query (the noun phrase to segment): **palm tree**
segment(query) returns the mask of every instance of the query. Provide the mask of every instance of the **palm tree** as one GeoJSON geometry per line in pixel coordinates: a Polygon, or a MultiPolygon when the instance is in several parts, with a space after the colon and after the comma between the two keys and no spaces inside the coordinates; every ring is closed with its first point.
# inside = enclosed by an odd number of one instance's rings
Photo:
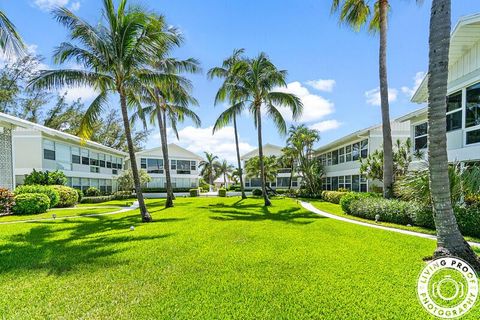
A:
{"type": "Polygon", "coordinates": [[[220,126],[230,122],[233,117],[241,114],[243,110],[247,109],[253,117],[257,131],[258,141],[259,163],[262,174],[260,175],[265,207],[271,205],[266,190],[263,159],[262,124],[262,110],[264,110],[265,114],[272,119],[279,133],[286,134],[287,128],[285,121],[278,107],[287,107],[292,113],[294,121],[300,116],[303,110],[303,105],[299,98],[293,94],[275,90],[280,87],[286,87],[286,80],[287,72],[284,70],[279,70],[269,59],[265,53],[261,53],[256,58],[250,59],[242,59],[236,62],[233,67],[232,72],[235,75],[223,85],[224,91],[230,94],[234,93],[233,101],[237,102],[224,111],[219,117],[216,124],[220,126]]]}
{"type": "Polygon", "coordinates": [[[219,170],[220,164],[218,161],[218,156],[214,155],[213,154],[213,153],[204,152],[205,156],[205,160],[202,160],[199,164],[199,168],[201,168],[201,174],[204,179],[209,181],[210,188],[210,192],[214,191],[213,190],[212,187],[214,183],[214,180],[219,176],[218,172],[219,170]]]}
{"type": "MultiPolygon", "coordinates": [[[[178,140],[177,122],[182,122],[188,117],[197,127],[201,125],[201,121],[197,114],[190,109],[188,105],[198,105],[197,101],[190,95],[191,89],[190,81],[179,76],[174,81],[162,82],[157,83],[153,86],[144,87],[140,95],[136,94],[132,98],[138,102],[138,112],[131,118],[141,117],[145,122],[145,116],[150,115],[150,123],[158,123],[160,135],[166,181],[167,198],[165,204],[165,208],[173,207],[174,194],[171,179],[169,154],[168,153],[167,124],[169,123],[178,140]],[[143,108],[141,103],[146,104],[143,108]]],[[[163,70],[167,73],[174,75],[179,71],[197,72],[199,70],[197,61],[193,59],[189,59],[184,61],[178,61],[174,59],[158,59],[153,63],[157,70],[163,70]]]]}
{"type": "Polygon", "coordinates": [[[260,178],[268,182],[274,182],[276,179],[280,165],[279,160],[276,156],[265,156],[263,160],[263,174],[260,164],[260,160],[259,155],[248,160],[245,165],[245,169],[247,177],[252,178],[260,178]]]}
{"type": "MultiPolygon", "coordinates": [[[[228,92],[226,88],[227,83],[235,81],[234,67],[236,62],[242,59],[244,49],[235,49],[232,56],[224,60],[221,67],[215,67],[209,70],[208,75],[210,79],[216,77],[224,79],[224,83],[217,93],[215,100],[215,105],[226,100],[228,97],[230,102],[233,106],[236,104],[235,97],[237,95],[235,91],[228,92]]],[[[242,167],[241,163],[239,147],[238,131],[237,127],[236,114],[232,116],[235,140],[237,161],[237,166],[239,174],[241,193],[242,199],[247,199],[244,188],[242,167]]],[[[230,122],[222,122],[222,119],[218,118],[213,128],[213,133],[226,126],[230,122]]],[[[233,90],[235,88],[228,88],[233,90]]]]}
{"type": "Polygon", "coordinates": [[[282,155],[279,160],[282,166],[282,167],[291,169],[290,170],[289,187],[290,190],[292,187],[292,183],[294,174],[295,164],[296,160],[297,162],[298,155],[296,149],[292,147],[287,144],[287,146],[283,148],[282,149],[282,155]]]}
{"type": "Polygon", "coordinates": [[[431,9],[430,24],[429,49],[428,107],[428,157],[430,176],[430,188],[434,212],[434,217],[437,233],[437,247],[434,256],[457,256],[472,264],[476,269],[480,271],[480,261],[460,232],[453,211],[451,200],[446,140],[446,102],[448,78],[449,53],[451,24],[451,0],[433,0],[431,9]]]}
{"type": "Polygon", "coordinates": [[[219,175],[223,175],[225,186],[226,189],[228,189],[228,185],[227,178],[233,173],[234,169],[235,168],[226,161],[227,160],[222,160],[219,167],[218,168],[218,173],[219,175]]]}
{"type": "Polygon", "coordinates": [[[54,89],[59,89],[65,86],[74,87],[90,86],[101,93],[94,99],[83,117],[79,133],[80,137],[87,139],[92,135],[93,125],[101,114],[107,102],[109,93],[117,93],[120,101],[120,109],[122,116],[136,192],[143,222],[153,221],[146,207],[141,188],[138,170],[131,133],[128,110],[128,97],[133,92],[140,91],[142,87],[169,80],[174,80],[175,76],[151,69],[148,64],[154,56],[160,52],[165,52],[165,48],[180,45],[174,32],[167,30],[164,17],[143,10],[137,6],[127,8],[127,0],[120,0],[116,9],[112,0],[103,0],[103,20],[94,26],[82,19],[66,8],[56,8],[53,13],[57,21],[69,29],[71,42],[63,42],[56,49],[54,53],[54,62],[60,64],[71,60],[81,65],[82,69],[71,69],[49,70],[42,71],[38,76],[31,80],[30,85],[37,88],[54,89]]]}
{"type": "Polygon", "coordinates": [[[333,0],[332,7],[332,12],[340,11],[340,21],[351,27],[357,31],[367,24],[370,31],[374,32],[379,31],[380,35],[379,58],[379,68],[380,90],[382,121],[383,147],[384,158],[383,169],[383,178],[384,196],[390,198],[393,194],[393,162],[392,139],[389,110],[387,68],[387,42],[388,12],[390,7],[389,0],[376,0],[372,1],[366,0],[353,1],[347,0],[333,0]]]}
{"type": "Polygon", "coordinates": [[[5,55],[9,57],[16,55],[23,55],[25,52],[25,45],[23,41],[17,31],[13,23],[11,22],[3,11],[0,11],[0,47],[5,55]]]}

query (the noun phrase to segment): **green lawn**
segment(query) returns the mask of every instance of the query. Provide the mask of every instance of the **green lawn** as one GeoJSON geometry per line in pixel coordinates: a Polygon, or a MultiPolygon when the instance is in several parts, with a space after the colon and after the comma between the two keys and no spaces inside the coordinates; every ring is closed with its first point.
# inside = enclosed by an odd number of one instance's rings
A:
{"type": "MultiPolygon", "coordinates": [[[[151,200],[147,202],[155,220],[149,224],[141,224],[138,211],[123,214],[0,226],[0,292],[0,315],[6,319],[199,319],[429,319],[416,299],[416,277],[424,265],[422,258],[431,254],[436,246],[434,241],[355,225],[317,216],[301,208],[295,201],[288,199],[274,199],[272,208],[264,209],[260,199],[220,198],[179,198],[174,209],[163,210],[163,200],[151,200]],[[131,225],[137,226],[134,232],[128,230],[131,225]]],[[[464,319],[480,319],[479,306],[464,319]]]]}
{"type": "Polygon", "coordinates": [[[107,207],[103,208],[74,208],[58,209],[48,210],[46,213],[33,215],[12,215],[0,216],[0,223],[4,222],[19,221],[29,220],[46,219],[51,219],[53,214],[55,214],[57,218],[84,215],[97,214],[117,211],[123,209],[120,207],[107,207]]]}

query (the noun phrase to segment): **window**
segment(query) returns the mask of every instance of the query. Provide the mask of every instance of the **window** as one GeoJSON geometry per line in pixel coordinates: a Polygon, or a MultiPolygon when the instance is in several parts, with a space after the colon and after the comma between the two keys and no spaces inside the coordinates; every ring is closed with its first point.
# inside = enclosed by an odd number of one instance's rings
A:
{"type": "Polygon", "coordinates": [[[357,161],[359,159],[360,145],[359,143],[356,143],[352,145],[352,159],[353,161],[357,161]]]}
{"type": "Polygon", "coordinates": [[[345,147],[345,158],[346,160],[344,161],[348,162],[352,160],[352,149],[351,145],[345,147]]]}
{"type": "Polygon", "coordinates": [[[177,168],[177,164],[176,160],[171,160],[171,168],[172,170],[176,170],[177,168]]]}
{"type": "Polygon", "coordinates": [[[277,177],[277,184],[276,182],[277,187],[286,187],[286,188],[290,187],[290,178],[288,177],[277,177]]]}
{"type": "Polygon", "coordinates": [[[145,158],[141,158],[140,161],[140,165],[141,169],[147,169],[147,159],[145,158]]]}
{"type": "Polygon", "coordinates": [[[360,185],[360,179],[359,175],[352,175],[352,186],[351,184],[352,189],[350,190],[357,192],[359,191],[360,185]]]}
{"type": "Polygon", "coordinates": [[[112,157],[109,155],[107,155],[106,158],[106,167],[108,168],[112,168],[112,161],[111,163],[112,157]]]}
{"type": "Polygon", "coordinates": [[[43,143],[44,155],[44,159],[49,160],[54,160],[56,159],[55,148],[55,143],[52,141],[48,140],[44,140],[43,143]]]}
{"type": "Polygon", "coordinates": [[[73,177],[71,182],[71,186],[76,189],[81,190],[81,182],[80,178],[77,178],[73,177]]]}
{"type": "Polygon", "coordinates": [[[462,92],[458,92],[451,95],[447,97],[447,111],[446,115],[447,127],[447,132],[459,129],[461,129],[462,125],[462,92]]]}
{"type": "Polygon", "coordinates": [[[297,177],[293,177],[292,182],[292,187],[297,187],[298,185],[298,179],[297,177]]]}
{"type": "Polygon", "coordinates": [[[352,180],[352,176],[346,176],[344,177],[345,179],[345,189],[350,190],[352,190],[352,184],[351,186],[352,180]]]}
{"type": "Polygon", "coordinates": [[[91,166],[90,168],[90,172],[95,173],[99,173],[99,167],[95,166],[91,166]]]}
{"type": "Polygon", "coordinates": [[[104,168],[106,167],[105,154],[99,154],[99,166],[104,168]]]}
{"type": "Polygon", "coordinates": [[[338,150],[336,150],[332,152],[332,165],[337,165],[338,163],[338,150]]]}
{"type": "Polygon", "coordinates": [[[331,166],[332,164],[332,154],[333,153],[329,152],[326,157],[327,157],[327,166],[331,166]]]}
{"type": "Polygon", "coordinates": [[[82,165],[89,165],[89,151],[85,149],[82,149],[81,152],[81,157],[82,165]]]}
{"type": "Polygon", "coordinates": [[[345,150],[346,149],[342,148],[338,150],[339,154],[339,162],[340,164],[345,162],[345,150]]]}
{"type": "Polygon", "coordinates": [[[322,154],[321,156],[320,154],[320,161],[322,166],[326,166],[326,154],[322,154]]]}
{"type": "Polygon", "coordinates": [[[64,170],[71,170],[71,157],[70,146],[59,143],[55,143],[55,154],[57,169],[64,170]]]}
{"type": "Polygon", "coordinates": [[[332,177],[331,181],[332,185],[332,190],[336,191],[337,189],[338,191],[338,177],[332,177]]]}
{"type": "Polygon", "coordinates": [[[480,130],[474,130],[466,132],[466,144],[470,144],[479,143],[480,141],[480,130]]]}
{"type": "Polygon", "coordinates": [[[80,153],[80,149],[78,148],[73,148],[73,146],[71,150],[72,156],[72,163],[76,164],[80,164],[81,160],[80,153]]]}
{"type": "Polygon", "coordinates": [[[122,160],[121,158],[117,158],[117,168],[121,170],[122,170],[122,166],[123,166],[122,160]]]}
{"type": "Polygon", "coordinates": [[[345,181],[344,176],[339,176],[338,179],[338,188],[341,189],[339,188],[344,189],[345,187],[345,181]]]}
{"type": "Polygon", "coordinates": [[[466,144],[480,143],[480,83],[479,83],[466,89],[466,111],[465,128],[474,128],[466,132],[466,144]]]}
{"type": "Polygon", "coordinates": [[[427,148],[428,136],[428,126],[427,122],[414,126],[414,147],[415,151],[418,151],[427,148]]]}
{"type": "Polygon", "coordinates": [[[147,169],[147,173],[155,173],[159,174],[163,173],[163,159],[146,159],[146,163],[147,163],[146,167],[147,169]]]}
{"type": "Polygon", "coordinates": [[[190,170],[195,171],[196,169],[196,161],[191,161],[190,164],[190,170]]]}
{"type": "Polygon", "coordinates": [[[188,160],[177,160],[177,174],[190,174],[190,161],[188,160]]]}
{"type": "Polygon", "coordinates": [[[326,190],[332,190],[331,179],[331,177],[327,177],[326,180],[326,190]]]}
{"type": "Polygon", "coordinates": [[[361,158],[367,158],[368,154],[368,140],[366,139],[367,140],[362,140],[360,144],[360,154],[361,158]]]}
{"type": "Polygon", "coordinates": [[[362,175],[361,177],[360,175],[360,192],[367,192],[368,188],[368,185],[366,177],[362,175]]]}

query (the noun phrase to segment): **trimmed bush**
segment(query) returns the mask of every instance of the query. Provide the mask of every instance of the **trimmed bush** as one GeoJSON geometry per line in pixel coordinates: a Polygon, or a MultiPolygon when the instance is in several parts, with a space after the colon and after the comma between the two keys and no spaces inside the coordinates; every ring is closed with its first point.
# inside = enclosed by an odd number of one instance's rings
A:
{"type": "Polygon", "coordinates": [[[233,190],[236,192],[241,192],[241,190],[242,192],[241,187],[237,187],[233,190]]]}
{"type": "Polygon", "coordinates": [[[195,189],[190,189],[189,192],[191,197],[198,197],[199,195],[199,189],[197,188],[195,189]]]}
{"type": "Polygon", "coordinates": [[[471,206],[458,206],[454,208],[454,212],[460,229],[463,235],[467,236],[480,237],[480,205],[476,204],[471,206]]]}
{"type": "Polygon", "coordinates": [[[34,185],[21,185],[23,186],[18,186],[15,190],[15,194],[17,195],[22,194],[37,193],[41,193],[46,195],[49,199],[49,206],[53,208],[54,207],[58,204],[60,200],[60,196],[58,191],[54,188],[52,186],[34,185]]]}
{"type": "Polygon", "coordinates": [[[218,196],[221,197],[226,197],[227,193],[227,190],[224,188],[220,188],[218,191],[218,196]]]}
{"type": "Polygon", "coordinates": [[[85,196],[89,197],[93,197],[100,196],[101,194],[100,190],[98,188],[94,187],[90,187],[84,192],[85,196]]]}
{"type": "Polygon", "coordinates": [[[67,178],[65,174],[61,171],[57,170],[52,172],[48,171],[42,172],[44,171],[36,171],[34,168],[31,173],[25,176],[24,183],[26,185],[65,185],[67,182],[67,178]]]}
{"type": "Polygon", "coordinates": [[[71,207],[78,203],[78,194],[76,190],[70,187],[60,185],[56,185],[54,186],[50,186],[50,188],[54,188],[59,194],[59,201],[57,205],[54,207],[71,207]]]}
{"type": "Polygon", "coordinates": [[[50,199],[46,194],[42,193],[22,193],[24,194],[19,194],[15,196],[15,204],[12,209],[14,214],[22,215],[23,214],[38,214],[46,212],[50,206],[50,199]]]}
{"type": "Polygon", "coordinates": [[[14,195],[9,189],[5,188],[0,188],[0,213],[4,213],[8,214],[11,213],[12,208],[15,204],[14,195]]]}
{"type": "Polygon", "coordinates": [[[349,192],[333,191],[323,191],[322,194],[322,199],[325,201],[337,204],[339,204],[342,197],[344,196],[349,192]]]}
{"type": "MultiPolygon", "coordinates": [[[[147,193],[167,193],[166,188],[142,188],[142,192],[147,193]]],[[[173,188],[173,192],[189,192],[190,190],[190,188],[173,188]]]]}
{"type": "Polygon", "coordinates": [[[252,194],[254,196],[262,196],[263,193],[262,190],[257,188],[258,189],[253,189],[252,194]]]}
{"type": "Polygon", "coordinates": [[[350,207],[350,205],[353,201],[361,199],[374,197],[378,198],[382,195],[376,193],[372,193],[362,192],[363,193],[357,192],[349,192],[344,195],[340,199],[339,203],[341,206],[343,211],[348,214],[351,214],[350,207]]]}
{"type": "Polygon", "coordinates": [[[288,194],[289,192],[289,190],[287,189],[281,188],[279,188],[275,190],[276,193],[280,195],[288,194]]]}
{"type": "Polygon", "coordinates": [[[114,196],[112,195],[107,195],[109,196],[105,196],[87,197],[83,197],[83,200],[82,198],[81,203],[88,204],[100,203],[109,201],[114,200],[114,196]]]}
{"type": "Polygon", "coordinates": [[[114,201],[115,200],[123,200],[128,199],[133,197],[132,192],[128,191],[116,191],[112,196],[114,201]]]}
{"type": "Polygon", "coordinates": [[[81,203],[82,199],[83,199],[84,195],[83,191],[79,189],[75,189],[77,193],[78,197],[78,203],[81,203]]]}
{"type": "Polygon", "coordinates": [[[435,230],[435,225],[433,215],[432,208],[429,207],[425,205],[422,205],[418,204],[418,205],[423,207],[423,210],[421,210],[417,211],[415,216],[414,219],[414,225],[431,229],[435,230]]]}

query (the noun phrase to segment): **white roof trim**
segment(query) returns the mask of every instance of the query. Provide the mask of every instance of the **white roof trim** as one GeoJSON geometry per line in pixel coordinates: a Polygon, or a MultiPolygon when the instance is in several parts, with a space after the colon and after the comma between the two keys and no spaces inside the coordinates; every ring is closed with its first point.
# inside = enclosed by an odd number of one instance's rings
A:
{"type": "MultiPolygon", "coordinates": [[[[167,144],[169,149],[173,146],[178,148],[185,152],[186,153],[190,154],[192,158],[199,160],[203,160],[203,158],[199,155],[193,152],[174,143],[167,144]]],[[[161,152],[162,147],[157,147],[149,149],[148,149],[137,152],[136,155],[150,154],[153,150],[154,151],[160,150],[161,152]]],[[[170,158],[171,157],[173,156],[169,154],[170,158]]]]}
{"type": "MultiPolygon", "coordinates": [[[[244,158],[248,158],[252,156],[256,156],[258,153],[258,149],[260,148],[256,148],[250,151],[245,154],[241,155],[241,160],[244,160],[244,158]]],[[[269,147],[280,150],[284,148],[283,147],[275,145],[268,143],[263,145],[263,148],[269,147]]]]}

